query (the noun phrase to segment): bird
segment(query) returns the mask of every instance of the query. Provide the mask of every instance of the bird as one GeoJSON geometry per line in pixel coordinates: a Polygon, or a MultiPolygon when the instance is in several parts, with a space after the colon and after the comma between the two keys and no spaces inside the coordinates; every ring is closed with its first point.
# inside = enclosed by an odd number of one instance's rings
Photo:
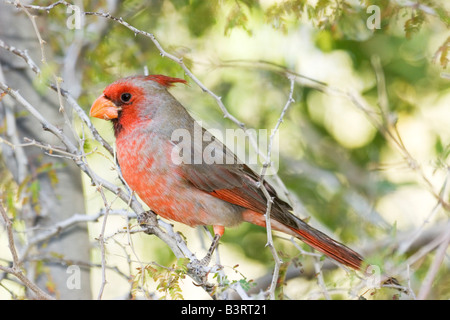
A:
{"type": "Polygon", "coordinates": [[[278,196],[275,188],[247,165],[238,159],[234,153],[199,124],[179,101],[169,92],[169,88],[178,83],[186,84],[187,80],[161,75],[135,75],[119,79],[106,87],[103,92],[93,103],[90,110],[90,116],[111,121],[115,136],[116,156],[123,178],[131,189],[158,215],[166,219],[179,222],[191,227],[204,226],[212,226],[214,238],[207,256],[201,261],[207,264],[226,228],[234,227],[245,221],[266,228],[267,197],[261,189],[261,180],[271,198],[270,219],[271,228],[297,238],[327,256],[341,264],[356,270],[363,268],[364,260],[360,254],[313,227],[293,213],[293,208],[278,196]],[[187,144],[181,140],[173,139],[174,132],[184,132],[192,137],[198,125],[206,138],[187,144]],[[212,154],[208,151],[213,150],[214,159],[229,159],[226,161],[195,161],[195,155],[212,154]]]}

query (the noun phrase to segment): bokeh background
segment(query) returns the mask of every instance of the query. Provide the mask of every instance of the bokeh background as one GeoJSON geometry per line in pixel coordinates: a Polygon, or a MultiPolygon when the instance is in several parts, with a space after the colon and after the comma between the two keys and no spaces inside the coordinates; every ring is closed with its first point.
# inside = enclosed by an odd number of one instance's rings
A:
{"type": "MultiPolygon", "coordinates": [[[[398,270],[400,280],[418,294],[434,260],[436,247],[426,250],[426,245],[448,229],[449,200],[450,104],[450,78],[447,59],[450,37],[447,1],[355,1],[259,0],[213,1],[187,0],[142,1],[74,1],[83,11],[108,12],[140,30],[152,33],[167,52],[180,58],[199,80],[220,98],[230,113],[249,128],[262,129],[274,128],[289,97],[290,77],[294,76],[293,104],[289,106],[279,130],[278,174],[285,185],[296,214],[363,254],[384,270],[398,270]],[[379,9],[379,28],[370,29],[374,12],[366,12],[370,4],[379,9]],[[408,259],[425,247],[425,253],[412,261],[408,259]]],[[[149,38],[131,31],[113,20],[84,15],[81,28],[69,29],[67,23],[73,12],[62,5],[51,9],[35,11],[47,49],[54,57],[42,66],[42,76],[32,81],[43,96],[55,94],[45,87],[45,78],[55,73],[64,80],[62,84],[86,111],[105,86],[118,78],[135,74],[162,74],[187,79],[188,86],[178,85],[170,91],[206,127],[224,130],[238,126],[225,117],[214,99],[195,84],[177,63],[163,56],[149,38]]],[[[148,276],[143,290],[133,287],[139,261],[151,265],[163,275],[164,268],[176,264],[174,255],[164,243],[156,237],[143,234],[132,235],[132,244],[126,234],[120,232],[107,240],[107,282],[103,299],[132,297],[173,298],[173,294],[158,289],[158,281],[148,276]]],[[[414,298],[391,289],[373,290],[355,289],[357,278],[340,268],[323,268],[322,274],[329,296],[318,283],[314,263],[326,266],[326,261],[303,255],[286,236],[276,235],[275,246],[289,267],[280,298],[289,299],[357,298],[376,299],[414,298]]],[[[223,270],[230,281],[241,281],[251,287],[269,277],[274,264],[264,229],[245,224],[225,232],[219,251],[223,270]]],[[[82,125],[79,117],[73,116],[74,126],[88,137],[85,146],[90,165],[98,174],[119,184],[112,166],[113,161],[82,125]]],[[[89,224],[91,293],[95,297],[101,285],[100,252],[95,240],[102,228],[101,221],[89,224]]],[[[450,296],[449,260],[447,255],[440,264],[427,298],[447,300],[450,296]]],[[[175,228],[185,236],[192,251],[201,257],[210,243],[203,230],[195,230],[175,223],[175,228]]],[[[82,174],[86,215],[94,215],[104,208],[104,202],[87,176],[82,174]]],[[[187,299],[209,299],[209,295],[186,278],[180,281],[181,295],[187,299]]],[[[122,217],[109,216],[105,235],[112,235],[130,222],[122,217]]],[[[114,138],[110,123],[96,119],[92,123],[112,146],[114,138]]],[[[0,290],[1,298],[10,298],[10,290],[19,295],[24,294],[18,285],[0,281],[9,290],[0,290]]],[[[2,199],[21,191],[18,185],[1,183],[2,199]]],[[[1,232],[0,263],[5,264],[10,259],[6,247],[6,235],[1,232]]],[[[127,205],[106,192],[113,208],[126,209],[127,205]]],[[[16,231],[25,237],[24,229],[17,214],[16,231]]],[[[283,188],[271,175],[270,179],[285,199],[283,188]]],[[[52,1],[33,1],[34,5],[47,6],[52,1]]],[[[10,207],[21,207],[17,202],[9,201],[10,207]]],[[[2,166],[2,177],[9,177],[2,166]]]]}

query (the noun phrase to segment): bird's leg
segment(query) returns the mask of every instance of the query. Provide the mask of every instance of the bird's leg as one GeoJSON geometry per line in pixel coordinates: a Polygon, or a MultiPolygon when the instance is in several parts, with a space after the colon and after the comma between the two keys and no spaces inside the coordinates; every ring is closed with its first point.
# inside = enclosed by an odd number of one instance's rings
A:
{"type": "Polygon", "coordinates": [[[213,226],[214,233],[215,235],[213,239],[213,241],[206,255],[199,263],[205,266],[209,265],[210,262],[213,254],[219,243],[219,241],[221,237],[224,233],[225,229],[223,226],[213,226]]]}
{"type": "Polygon", "coordinates": [[[200,259],[200,264],[201,264],[205,266],[209,265],[210,261],[211,261],[212,255],[214,251],[218,245],[220,237],[220,235],[216,234],[214,237],[213,241],[205,257],[201,260],[200,259]]]}

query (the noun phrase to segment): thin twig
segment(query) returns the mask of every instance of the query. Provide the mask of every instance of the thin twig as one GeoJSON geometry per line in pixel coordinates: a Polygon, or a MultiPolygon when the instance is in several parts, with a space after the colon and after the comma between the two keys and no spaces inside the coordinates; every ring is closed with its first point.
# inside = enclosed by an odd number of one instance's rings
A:
{"type": "Polygon", "coordinates": [[[35,293],[38,299],[53,300],[55,299],[41,289],[33,282],[22,272],[20,260],[16,250],[11,220],[9,219],[1,201],[0,202],[0,213],[3,220],[6,228],[8,241],[9,249],[11,253],[13,262],[12,267],[6,267],[0,266],[0,270],[4,272],[12,274],[18,278],[25,286],[35,293]]]}
{"type": "MultiPolygon", "coordinates": [[[[126,22],[121,17],[117,18],[108,13],[92,12],[81,12],[85,15],[97,16],[112,20],[124,26],[136,34],[142,35],[150,39],[158,49],[162,57],[166,57],[180,65],[181,68],[185,71],[186,75],[192,79],[203,91],[207,93],[215,99],[225,118],[228,118],[247,133],[245,125],[230,114],[219,97],[205,86],[187,67],[184,63],[182,58],[179,58],[165,51],[159,42],[153,34],[138,29],[126,22]]],[[[14,4],[22,8],[26,8],[36,10],[42,10],[47,12],[59,5],[69,6],[70,4],[65,1],[58,1],[45,7],[33,5],[26,5],[15,2],[14,4]]],[[[267,170],[268,159],[267,155],[262,155],[260,151],[257,147],[256,142],[252,136],[247,134],[251,144],[259,154],[265,158],[265,164],[266,162],[265,170],[267,170]]],[[[278,128],[281,122],[287,108],[293,101],[291,92],[290,98],[284,109],[276,128],[278,128]]],[[[60,95],[64,96],[63,92],[56,85],[56,90],[60,95]]],[[[269,196],[268,201],[269,210],[271,206],[269,196]]],[[[269,215],[266,215],[267,219],[270,219],[269,215]]],[[[273,141],[273,134],[270,140],[273,141]]],[[[270,156],[270,148],[269,150],[269,158],[270,156]]],[[[291,81],[292,85],[293,88],[293,81],[291,81]]],[[[270,225],[269,227],[269,234],[270,232],[270,225]]],[[[42,41],[39,42],[43,45],[42,41]]],[[[264,189],[266,188],[261,184],[264,189]]],[[[267,242],[270,244],[270,240],[267,242]]]]}
{"type": "Polygon", "coordinates": [[[269,139],[268,151],[267,153],[266,162],[265,162],[260,175],[259,187],[263,193],[267,200],[266,210],[265,215],[266,231],[267,237],[267,242],[266,246],[270,248],[275,264],[271,284],[268,291],[271,300],[275,300],[275,292],[278,281],[279,274],[280,268],[283,262],[279,257],[276,251],[273,241],[272,234],[271,221],[270,216],[273,203],[273,199],[270,195],[265,186],[264,182],[264,178],[266,171],[271,165],[271,153],[273,145],[273,140],[282,122],[288,108],[294,101],[293,97],[294,87],[294,78],[290,78],[290,90],[288,99],[274,128],[269,139]]]}
{"type": "Polygon", "coordinates": [[[98,237],[98,241],[100,245],[101,259],[101,268],[102,280],[98,294],[97,299],[101,301],[104,290],[107,283],[106,276],[106,256],[105,241],[104,236],[106,228],[108,214],[109,214],[112,203],[108,204],[106,197],[101,186],[102,185],[97,185],[97,190],[100,194],[104,202],[105,214],[102,225],[101,224],[101,229],[100,233],[98,237]]]}
{"type": "Polygon", "coordinates": [[[0,47],[1,47],[7,50],[20,57],[27,63],[31,70],[35,72],[36,74],[40,74],[40,69],[36,64],[31,58],[26,50],[21,50],[5,43],[4,41],[0,39],[0,47]]]}
{"type": "Polygon", "coordinates": [[[428,296],[432,286],[434,280],[445,256],[450,242],[450,228],[446,233],[444,238],[443,238],[441,243],[436,251],[436,254],[431,265],[423,282],[417,297],[417,299],[422,300],[428,296]]]}
{"type": "Polygon", "coordinates": [[[320,260],[321,259],[316,257],[314,260],[315,260],[314,265],[317,281],[319,285],[326,300],[331,300],[331,297],[325,283],[321,266],[320,260]]]}

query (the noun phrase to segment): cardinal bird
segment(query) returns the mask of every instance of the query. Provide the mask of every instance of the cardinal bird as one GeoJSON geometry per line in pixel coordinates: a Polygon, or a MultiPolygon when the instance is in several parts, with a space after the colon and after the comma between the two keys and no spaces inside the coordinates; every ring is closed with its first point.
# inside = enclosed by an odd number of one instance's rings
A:
{"type": "MultiPolygon", "coordinates": [[[[174,148],[182,142],[173,140],[173,131],[181,129],[193,136],[197,123],[180,103],[167,90],[176,83],[186,83],[186,80],[160,75],[126,77],[116,81],[105,88],[102,95],[95,100],[90,111],[90,116],[112,121],[115,136],[117,158],[124,180],[153,211],[162,217],[191,226],[212,226],[215,236],[209,254],[213,251],[226,227],[233,227],[244,221],[266,227],[265,215],[267,207],[267,199],[260,188],[260,176],[236,158],[233,152],[216,139],[206,130],[202,128],[202,133],[208,137],[207,142],[195,141],[191,145],[191,150],[183,150],[183,155],[189,160],[196,154],[204,155],[205,148],[213,146],[215,158],[232,159],[237,161],[212,162],[208,161],[173,161],[174,148]]],[[[359,254],[312,227],[291,213],[291,206],[279,198],[271,185],[264,181],[266,189],[274,201],[270,213],[271,228],[297,238],[331,258],[342,264],[357,270],[361,269],[363,260],[359,254]]]]}

